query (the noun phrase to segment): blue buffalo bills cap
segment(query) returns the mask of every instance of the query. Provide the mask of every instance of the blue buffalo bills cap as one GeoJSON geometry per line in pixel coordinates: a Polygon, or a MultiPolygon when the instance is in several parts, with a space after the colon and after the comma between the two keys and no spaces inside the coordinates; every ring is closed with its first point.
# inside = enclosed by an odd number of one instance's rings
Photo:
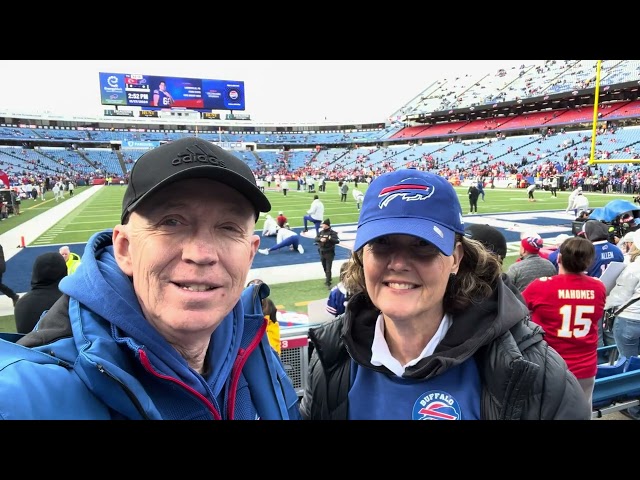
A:
{"type": "Polygon", "coordinates": [[[190,178],[209,178],[223,183],[236,190],[247,198],[255,210],[256,221],[259,217],[259,212],[269,212],[272,206],[264,193],[258,188],[252,171],[246,163],[231,153],[208,141],[198,137],[186,137],[159,146],[143,154],[135,163],[130,173],[129,180],[123,199],[121,222],[125,223],[128,215],[153,193],[174,182],[190,178]]]}
{"type": "Polygon", "coordinates": [[[461,206],[453,186],[444,178],[433,173],[406,168],[383,174],[371,182],[365,194],[359,219],[353,251],[357,251],[371,241],[381,236],[395,234],[412,235],[423,239],[437,247],[443,254],[449,256],[453,252],[456,234],[465,235],[461,206]]]}

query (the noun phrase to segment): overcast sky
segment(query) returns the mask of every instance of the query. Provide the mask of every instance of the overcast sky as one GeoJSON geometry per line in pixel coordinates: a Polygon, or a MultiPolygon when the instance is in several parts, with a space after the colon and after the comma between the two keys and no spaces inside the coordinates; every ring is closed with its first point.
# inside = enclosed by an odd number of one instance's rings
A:
{"type": "Polygon", "coordinates": [[[106,108],[100,104],[99,72],[116,73],[136,73],[146,75],[245,81],[245,112],[256,122],[280,122],[289,123],[325,121],[383,122],[398,109],[423,91],[433,81],[465,75],[493,74],[500,68],[540,63],[536,60],[190,60],[0,60],[0,109],[27,113],[46,110],[52,113],[97,116],[106,108]]]}

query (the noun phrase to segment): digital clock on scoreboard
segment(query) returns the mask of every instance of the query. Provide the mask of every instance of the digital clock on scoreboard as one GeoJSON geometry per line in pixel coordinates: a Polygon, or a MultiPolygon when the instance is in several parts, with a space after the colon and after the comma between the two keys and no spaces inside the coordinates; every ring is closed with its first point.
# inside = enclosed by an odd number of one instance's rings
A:
{"type": "MultiPolygon", "coordinates": [[[[227,110],[235,111],[245,109],[244,81],[173,77],[169,76],[155,76],[139,74],[99,72],[102,105],[172,108],[179,108],[202,111],[227,110]]],[[[218,119],[212,115],[208,115],[202,118],[218,119]]]]}
{"type": "Polygon", "coordinates": [[[127,97],[128,105],[149,105],[150,96],[148,92],[134,92],[128,91],[126,93],[127,97]]]}

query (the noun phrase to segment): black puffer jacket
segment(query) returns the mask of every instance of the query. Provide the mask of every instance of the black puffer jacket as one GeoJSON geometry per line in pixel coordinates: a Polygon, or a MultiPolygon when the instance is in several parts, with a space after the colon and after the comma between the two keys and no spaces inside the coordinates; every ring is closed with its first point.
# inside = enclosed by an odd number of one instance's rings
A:
{"type": "MultiPolygon", "coordinates": [[[[544,341],[542,328],[530,322],[527,308],[501,279],[492,297],[454,317],[451,327],[432,355],[423,359],[404,373],[407,378],[428,378],[437,375],[475,355],[483,386],[481,405],[481,419],[591,419],[591,408],[576,378],[569,371],[563,359],[544,341]]],[[[348,418],[348,394],[350,383],[350,362],[352,358],[361,366],[392,375],[385,367],[373,366],[370,362],[375,323],[379,312],[363,294],[356,294],[350,301],[344,314],[331,322],[310,330],[310,338],[315,347],[309,366],[309,381],[302,400],[300,410],[304,419],[334,419],[343,420],[348,418]]]]}

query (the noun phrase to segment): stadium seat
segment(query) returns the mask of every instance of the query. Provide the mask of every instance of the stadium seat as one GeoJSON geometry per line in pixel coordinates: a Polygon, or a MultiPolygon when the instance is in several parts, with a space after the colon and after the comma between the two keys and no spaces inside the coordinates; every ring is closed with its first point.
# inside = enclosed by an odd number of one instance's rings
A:
{"type": "Polygon", "coordinates": [[[625,369],[627,361],[627,357],[621,356],[611,365],[605,364],[601,364],[597,366],[596,379],[607,377],[621,373],[623,373],[625,369]]]}
{"type": "Polygon", "coordinates": [[[640,370],[640,356],[631,356],[633,357],[629,357],[625,370],[625,372],[633,371],[636,370],[640,370]]]}

